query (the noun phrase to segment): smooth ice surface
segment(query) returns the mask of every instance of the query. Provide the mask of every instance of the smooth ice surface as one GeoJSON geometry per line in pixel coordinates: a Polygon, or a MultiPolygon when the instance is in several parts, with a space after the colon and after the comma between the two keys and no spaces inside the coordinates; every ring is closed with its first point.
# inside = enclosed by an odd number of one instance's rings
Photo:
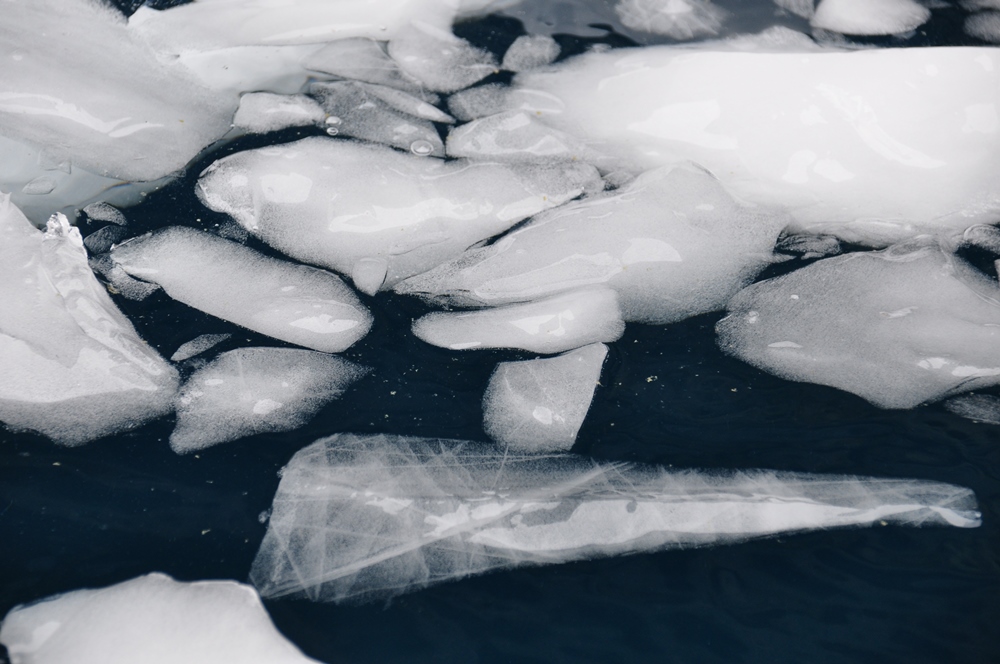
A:
{"type": "Polygon", "coordinates": [[[416,20],[399,30],[389,42],[388,53],[404,72],[418,80],[428,89],[441,92],[453,92],[467,87],[496,71],[499,67],[491,53],[475,47],[469,42],[454,35],[451,31],[422,20],[416,20]]]}
{"type": "Polygon", "coordinates": [[[557,353],[597,342],[611,342],[620,338],[625,328],[615,291],[605,288],[587,288],[531,302],[469,312],[433,312],[414,321],[413,332],[418,338],[434,345],[455,350],[490,348],[515,348],[541,353],[557,353]]]}
{"type": "Polygon", "coordinates": [[[963,395],[947,400],[943,406],[949,411],[960,416],[979,422],[995,425],[1000,425],[1000,397],[989,395],[963,395]]]}
{"type": "Polygon", "coordinates": [[[198,195],[209,208],[229,214],[266,243],[299,260],[329,268],[353,277],[357,287],[366,294],[389,288],[405,278],[425,271],[458,255],[477,242],[501,232],[529,216],[578,196],[585,190],[601,186],[597,172],[590,166],[575,164],[515,168],[501,164],[443,160],[400,153],[391,149],[337,139],[315,137],[289,144],[234,154],[213,164],[199,180],[198,195]]]}
{"type": "Polygon", "coordinates": [[[517,72],[525,71],[547,65],[557,59],[560,53],[560,48],[557,42],[551,37],[547,35],[521,35],[513,42],[504,55],[501,68],[508,71],[517,72]]]}
{"type": "Polygon", "coordinates": [[[204,334],[184,343],[171,355],[170,360],[173,362],[181,362],[204,352],[208,350],[231,337],[231,333],[224,333],[222,334],[204,334]]]}
{"type": "Polygon", "coordinates": [[[131,33],[120,13],[108,6],[86,0],[0,0],[0,61],[4,62],[0,85],[0,135],[47,149],[59,158],[99,176],[142,181],[154,180],[182,169],[200,150],[227,133],[237,99],[211,93],[179,65],[159,60],[144,42],[131,33]]]}
{"type": "Polygon", "coordinates": [[[326,114],[316,101],[304,95],[281,95],[270,93],[248,93],[241,96],[239,106],[233,120],[234,126],[249,133],[265,133],[291,127],[321,125],[326,118],[326,114]]]}
{"type": "Polygon", "coordinates": [[[306,657],[277,631],[253,587],[232,581],[179,582],[161,573],[153,573],[105,588],[78,590],[46,598],[33,604],[16,607],[8,613],[0,627],[0,640],[6,647],[12,664],[222,664],[305,664],[316,661],[306,657]]]}
{"type": "Polygon", "coordinates": [[[779,278],[757,283],[738,294],[728,305],[729,315],[718,323],[719,345],[727,352],[762,369],[788,379],[828,385],[854,393],[883,408],[909,408],[953,394],[1000,383],[1000,291],[995,282],[956,257],[932,245],[913,243],[878,252],[853,253],[823,260],[779,278]]]}
{"type": "Polygon", "coordinates": [[[399,284],[395,290],[464,306],[492,306],[532,300],[585,286],[604,285],[617,290],[625,321],[666,323],[722,308],[727,300],[771,262],[774,242],[787,220],[783,215],[738,204],[713,177],[693,167],[682,165],[649,171],[618,192],[573,203],[537,217],[527,225],[487,247],[472,250],[452,262],[399,284]]]}
{"type": "Polygon", "coordinates": [[[745,201],[786,206],[801,228],[883,246],[931,229],[962,229],[976,222],[991,223],[1000,215],[1000,182],[993,174],[1000,170],[1000,58],[994,48],[924,48],[878,49],[849,52],[781,46],[757,47],[756,52],[736,52],[724,41],[699,49],[662,46],[594,53],[573,58],[553,69],[517,75],[509,104],[538,113],[539,120],[588,141],[592,148],[650,167],[686,158],[704,166],[745,201]]]}
{"type": "Polygon", "coordinates": [[[590,406],[608,348],[598,342],[552,358],[500,363],[491,377],[483,399],[484,429],[493,440],[507,449],[522,452],[546,452],[567,451],[573,446],[590,406]]]}
{"type": "Polygon", "coordinates": [[[258,433],[288,431],[304,425],[324,406],[341,395],[347,387],[365,374],[367,370],[351,362],[323,353],[300,349],[258,347],[237,349],[222,354],[190,376],[182,387],[177,399],[177,425],[170,438],[171,448],[178,453],[185,453],[258,433]]]}
{"type": "Polygon", "coordinates": [[[530,564],[549,564],[593,557],[736,541],[794,531],[868,524],[883,521],[910,525],[945,524],[970,528],[980,524],[971,490],[937,482],[751,471],[726,474],[679,472],[624,462],[603,462],[568,454],[518,454],[481,443],[390,436],[341,434],[318,441],[297,453],[283,471],[265,537],[252,568],[250,579],[264,597],[301,596],[320,601],[360,601],[378,599],[485,572],[530,564]]]}
{"type": "Polygon", "coordinates": [[[930,19],[931,13],[927,7],[913,0],[820,0],[810,23],[813,27],[846,34],[861,35],[886,35],[902,33],[915,29],[930,19]]]}
{"type": "Polygon", "coordinates": [[[35,430],[64,445],[77,445],[142,423],[171,411],[178,380],[175,370],[138,336],[131,324],[117,308],[90,269],[78,229],[70,226],[64,216],[54,216],[45,232],[37,231],[4,194],[0,196],[0,325],[0,421],[14,428],[35,430]]]}
{"type": "Polygon", "coordinates": [[[726,14],[709,0],[619,0],[614,9],[624,25],[638,31],[665,35],[678,40],[685,40],[718,34],[726,14]]]}
{"type": "Polygon", "coordinates": [[[174,226],[129,241],[114,248],[111,258],[130,275],[159,285],[174,299],[207,313],[275,338],[323,352],[340,352],[367,334],[372,322],[371,315],[353,292],[337,276],[319,269],[271,258],[242,245],[190,228],[174,226]]]}

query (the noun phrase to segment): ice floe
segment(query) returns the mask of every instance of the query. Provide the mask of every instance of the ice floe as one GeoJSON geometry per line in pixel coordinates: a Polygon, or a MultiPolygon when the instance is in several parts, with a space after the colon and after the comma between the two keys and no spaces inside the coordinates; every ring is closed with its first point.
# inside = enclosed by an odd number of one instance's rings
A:
{"type": "Polygon", "coordinates": [[[850,35],[886,35],[904,33],[915,29],[927,21],[931,15],[930,9],[915,0],[820,0],[811,21],[812,27],[850,35]]]}
{"type": "Polygon", "coordinates": [[[64,445],[76,445],[141,424],[171,411],[178,380],[176,371],[137,335],[136,331],[92,273],[79,232],[61,215],[54,216],[44,232],[36,230],[4,194],[0,194],[0,331],[0,365],[3,369],[0,385],[0,421],[14,428],[35,430],[64,445]]]}
{"type": "Polygon", "coordinates": [[[290,127],[305,126],[319,126],[323,124],[327,116],[322,107],[313,99],[304,95],[282,95],[260,92],[241,95],[239,106],[233,120],[234,127],[249,133],[265,133],[290,127]]]}
{"type": "Polygon", "coordinates": [[[341,395],[347,387],[365,374],[367,370],[349,361],[327,354],[301,349],[256,347],[236,349],[222,354],[192,374],[181,388],[177,402],[177,425],[169,440],[174,452],[185,453],[259,433],[288,431],[303,426],[324,406],[341,395]]]}
{"type": "Polygon", "coordinates": [[[229,333],[223,333],[221,334],[204,334],[184,343],[171,355],[170,360],[173,362],[181,362],[201,354],[233,336],[229,333]]]}
{"type": "Polygon", "coordinates": [[[560,48],[557,42],[551,37],[547,35],[521,35],[513,42],[504,55],[501,68],[508,71],[517,72],[525,71],[547,65],[557,59],[560,53],[560,48]]]}
{"type": "Polygon", "coordinates": [[[198,195],[211,209],[227,213],[263,241],[291,257],[349,275],[361,292],[373,293],[461,254],[470,246],[503,231],[526,218],[603,185],[593,167],[581,163],[515,168],[501,164],[443,160],[404,154],[388,148],[335,139],[316,137],[280,146],[238,153],[214,163],[199,180],[198,195]]]}
{"type": "Polygon", "coordinates": [[[717,324],[722,349],[760,368],[787,379],[828,385],[852,392],[883,408],[909,408],[953,394],[1000,383],[1000,290],[992,280],[936,245],[916,241],[879,252],[853,253],[825,259],[781,277],[755,284],[738,294],[728,305],[729,315],[717,324]]]}
{"type": "Polygon", "coordinates": [[[271,258],[240,244],[191,228],[173,226],[120,244],[111,252],[112,260],[130,275],[159,285],[173,298],[197,309],[277,339],[323,352],[341,352],[366,335],[372,323],[371,314],[338,276],[319,269],[271,258]]]}
{"type": "Polygon", "coordinates": [[[936,524],[975,528],[981,522],[971,490],[928,481],[749,471],[726,474],[679,472],[624,462],[603,462],[567,454],[520,454],[479,443],[393,436],[341,434],[318,441],[297,453],[283,471],[265,536],[249,578],[265,597],[297,596],[324,601],[361,601],[385,598],[446,581],[522,565],[555,563],[608,555],[731,542],[798,531],[886,522],[910,525],[936,524]]]}
{"type": "Polygon", "coordinates": [[[687,164],[648,171],[615,193],[571,203],[533,219],[529,224],[488,246],[473,250],[451,262],[398,284],[397,292],[419,295],[435,301],[467,306],[499,305],[528,301],[587,286],[604,285],[617,291],[625,321],[666,323],[722,308],[730,297],[773,260],[772,246],[788,219],[773,211],[741,205],[710,175],[687,164]]]}
{"type": "Polygon", "coordinates": [[[498,63],[490,52],[477,48],[467,41],[456,36],[449,30],[419,19],[400,29],[388,43],[388,53],[404,72],[420,82],[427,89],[442,92],[453,92],[468,87],[498,70],[498,63]]]}
{"type": "Polygon", "coordinates": [[[709,0],[619,0],[615,7],[615,11],[624,25],[638,31],[665,35],[678,40],[686,40],[718,34],[726,14],[709,0]]]}
{"type": "Polygon", "coordinates": [[[996,425],[1000,425],[1000,397],[989,395],[981,395],[975,394],[955,397],[944,402],[945,409],[959,416],[978,422],[996,425]]]}
{"type": "Polygon", "coordinates": [[[590,406],[607,352],[607,346],[598,342],[552,358],[500,363],[491,377],[483,399],[484,429],[492,439],[507,449],[522,452],[544,452],[567,451],[573,446],[590,406]]]}
{"type": "Polygon", "coordinates": [[[252,587],[232,581],[179,582],[162,573],[153,573],[104,588],[78,590],[50,597],[28,605],[17,606],[8,613],[0,627],[0,643],[4,644],[13,664],[165,664],[181,662],[188,664],[220,664],[227,662],[246,664],[315,664],[280,634],[271,621],[257,593],[252,587]]]}

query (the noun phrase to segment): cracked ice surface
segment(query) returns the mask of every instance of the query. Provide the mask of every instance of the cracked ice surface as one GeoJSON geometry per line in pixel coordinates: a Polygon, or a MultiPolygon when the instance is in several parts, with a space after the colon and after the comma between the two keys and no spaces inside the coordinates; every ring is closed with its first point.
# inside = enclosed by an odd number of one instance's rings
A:
{"type": "Polygon", "coordinates": [[[251,580],[264,597],[302,596],[321,601],[362,601],[378,599],[485,572],[532,564],[550,564],[599,556],[737,541],[787,532],[867,524],[882,521],[914,526],[936,524],[976,528],[981,520],[971,490],[935,482],[751,471],[714,475],[620,462],[603,462],[568,454],[516,454],[479,443],[393,436],[340,434],[318,441],[297,453],[284,469],[265,538],[253,564],[251,580]]]}

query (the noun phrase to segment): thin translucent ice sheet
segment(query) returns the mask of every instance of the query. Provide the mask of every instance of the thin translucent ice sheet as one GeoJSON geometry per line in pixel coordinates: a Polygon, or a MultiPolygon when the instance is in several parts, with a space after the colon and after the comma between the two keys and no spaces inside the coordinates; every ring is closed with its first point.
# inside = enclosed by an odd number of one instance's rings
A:
{"type": "Polygon", "coordinates": [[[969,489],[936,482],[750,471],[727,474],[671,472],[659,467],[619,462],[603,462],[568,454],[540,455],[508,453],[482,443],[375,435],[340,434],[320,440],[297,453],[283,472],[266,535],[252,568],[251,579],[264,597],[302,596],[321,601],[364,601],[386,598],[441,582],[523,565],[557,563],[593,557],[737,541],[780,533],[883,522],[911,525],[939,524],[973,528],[981,522],[969,489]]]}

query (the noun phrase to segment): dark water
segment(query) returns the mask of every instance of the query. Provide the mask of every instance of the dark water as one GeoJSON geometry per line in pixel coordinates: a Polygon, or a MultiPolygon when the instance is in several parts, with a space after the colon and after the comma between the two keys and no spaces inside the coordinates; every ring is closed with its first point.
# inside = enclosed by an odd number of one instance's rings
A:
{"type": "MultiPolygon", "coordinates": [[[[507,572],[436,587],[381,605],[341,607],[286,600],[266,603],[277,626],[309,655],[327,662],[909,662],[999,662],[1000,648],[1000,428],[963,420],[936,404],[900,412],[878,410],[850,393],[777,379],[721,354],[712,333],[720,313],[665,327],[631,325],[611,349],[597,394],[574,451],[599,457],[703,468],[751,468],[931,479],[971,487],[983,512],[982,528],[876,528],[804,534],[723,547],[640,555],[507,572]]],[[[372,333],[343,355],[373,368],[372,373],[300,431],[252,437],[181,458],[166,446],[173,418],[75,449],[61,448],[38,436],[0,431],[0,616],[16,604],[79,588],[104,586],[157,570],[183,580],[226,578],[244,581],[265,529],[257,516],[269,507],[278,483],[277,471],[301,447],[333,431],[378,432],[484,440],[480,399],[496,362],[530,356],[512,351],[452,352],[428,346],[408,334],[410,321],[427,310],[420,302],[385,294],[365,299],[376,317],[372,333]]],[[[607,2],[527,2],[527,6],[456,29],[463,36],[502,52],[518,33],[553,32],[566,52],[579,52],[596,42],[618,47],[651,40],[623,29],[607,2]]],[[[117,301],[144,337],[165,356],[200,333],[234,332],[221,349],[277,343],[205,315],[158,294],[141,303],[117,301]]],[[[294,131],[233,145],[193,166],[187,177],[151,196],[143,206],[126,211],[133,233],[173,223],[212,229],[226,219],[201,207],[192,195],[194,178],[212,159],[235,149],[292,140],[310,132],[294,131]]],[[[945,7],[916,35],[879,41],[880,45],[971,44],[959,33],[963,12],[945,7]]],[[[806,30],[804,20],[776,15],[770,2],[728,2],[731,30],[753,31],[778,23],[806,30]]],[[[85,235],[101,226],[81,223],[85,235]]]]}

